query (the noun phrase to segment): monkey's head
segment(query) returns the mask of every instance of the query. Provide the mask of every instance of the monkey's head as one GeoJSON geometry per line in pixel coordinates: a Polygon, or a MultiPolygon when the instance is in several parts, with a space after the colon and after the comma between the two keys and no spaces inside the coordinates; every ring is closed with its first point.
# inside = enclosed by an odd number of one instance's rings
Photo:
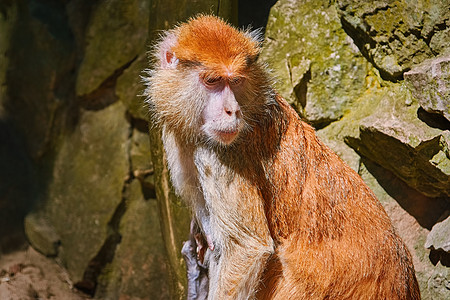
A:
{"type": "Polygon", "coordinates": [[[147,95],[157,121],[186,141],[197,142],[201,141],[226,146],[235,142],[246,132],[250,131],[252,127],[264,113],[264,107],[271,93],[270,80],[261,64],[256,61],[260,51],[259,32],[239,31],[217,17],[200,15],[165,33],[155,50],[156,61],[154,70],[149,72],[147,95]]]}

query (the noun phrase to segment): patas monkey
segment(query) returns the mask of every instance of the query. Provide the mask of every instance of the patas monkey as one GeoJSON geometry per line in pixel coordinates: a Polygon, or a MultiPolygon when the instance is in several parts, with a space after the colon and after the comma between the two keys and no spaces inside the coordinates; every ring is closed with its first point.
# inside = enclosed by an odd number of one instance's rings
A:
{"type": "Polygon", "coordinates": [[[162,128],[164,145],[173,184],[177,193],[190,205],[209,247],[209,299],[421,299],[409,251],[395,232],[387,215],[374,195],[358,175],[316,137],[313,129],[301,120],[293,109],[274,90],[271,78],[263,65],[257,59],[260,49],[260,42],[257,34],[236,29],[217,17],[201,15],[166,32],[155,49],[156,65],[149,73],[147,94],[155,120],[162,128]]]}

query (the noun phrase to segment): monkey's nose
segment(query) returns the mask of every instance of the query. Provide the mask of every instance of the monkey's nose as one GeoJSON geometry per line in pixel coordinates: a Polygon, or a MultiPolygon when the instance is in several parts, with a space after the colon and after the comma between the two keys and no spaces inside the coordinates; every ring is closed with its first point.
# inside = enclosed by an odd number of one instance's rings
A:
{"type": "Polygon", "coordinates": [[[233,116],[233,115],[237,114],[238,110],[236,111],[237,110],[225,109],[225,113],[229,116],[233,116]]]}
{"type": "Polygon", "coordinates": [[[227,116],[233,118],[239,118],[240,116],[240,111],[239,107],[238,109],[227,109],[225,108],[224,110],[227,116]]]}
{"type": "Polygon", "coordinates": [[[228,99],[228,100],[224,105],[223,107],[224,111],[228,116],[233,117],[238,117],[240,113],[240,109],[239,105],[235,99],[228,99]]]}

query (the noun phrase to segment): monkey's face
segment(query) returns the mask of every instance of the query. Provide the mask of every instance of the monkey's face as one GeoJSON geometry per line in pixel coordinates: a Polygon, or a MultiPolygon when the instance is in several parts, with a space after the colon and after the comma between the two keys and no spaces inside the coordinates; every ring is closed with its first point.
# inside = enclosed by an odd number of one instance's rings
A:
{"type": "Polygon", "coordinates": [[[244,125],[241,108],[239,103],[236,98],[236,92],[243,88],[245,78],[231,75],[226,77],[208,73],[204,74],[199,74],[199,79],[204,90],[204,95],[206,98],[204,102],[204,107],[202,113],[202,122],[201,129],[208,141],[218,142],[223,145],[228,145],[232,143],[243,129],[244,125]]]}
{"type": "Polygon", "coordinates": [[[150,74],[147,91],[157,119],[167,129],[178,135],[186,142],[203,142],[213,145],[228,146],[244,140],[245,133],[260,122],[264,112],[265,106],[270,99],[271,88],[263,67],[256,60],[259,50],[259,43],[255,34],[238,31],[216,17],[202,17],[191,21],[167,33],[157,46],[155,53],[157,61],[156,69],[150,74]]]}
{"type": "MultiPolygon", "coordinates": [[[[249,80],[241,76],[228,76],[218,75],[201,65],[183,61],[175,61],[170,64],[166,62],[169,67],[159,69],[155,71],[150,79],[149,93],[157,119],[168,129],[181,136],[184,140],[194,142],[202,141],[212,145],[228,146],[237,140],[239,136],[249,126],[245,118],[248,114],[246,110],[250,101],[249,86],[249,80]]],[[[174,59],[170,54],[167,58],[174,59]]]]}

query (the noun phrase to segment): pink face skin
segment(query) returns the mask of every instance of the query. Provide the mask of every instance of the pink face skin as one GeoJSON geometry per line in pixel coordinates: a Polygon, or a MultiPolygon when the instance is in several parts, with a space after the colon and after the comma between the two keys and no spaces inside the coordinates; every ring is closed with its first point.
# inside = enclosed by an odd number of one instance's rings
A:
{"type": "Polygon", "coordinates": [[[203,112],[203,124],[202,129],[208,137],[224,145],[229,145],[235,140],[243,126],[241,110],[239,104],[236,99],[233,90],[241,85],[244,79],[239,77],[235,78],[213,77],[206,77],[201,79],[203,84],[207,90],[209,94],[206,106],[203,112]]]}

